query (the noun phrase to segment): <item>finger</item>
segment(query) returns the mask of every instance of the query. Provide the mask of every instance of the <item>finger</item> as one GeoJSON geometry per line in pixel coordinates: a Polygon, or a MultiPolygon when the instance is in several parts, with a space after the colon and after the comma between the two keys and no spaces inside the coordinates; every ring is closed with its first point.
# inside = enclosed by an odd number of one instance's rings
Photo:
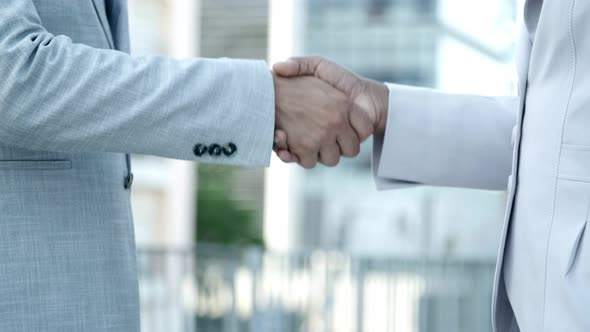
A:
{"type": "Polygon", "coordinates": [[[333,167],[339,164],[341,152],[339,147],[338,144],[332,144],[332,145],[320,148],[319,162],[323,164],[330,167],[333,167]]]}
{"type": "Polygon", "coordinates": [[[286,133],[282,130],[281,131],[280,129],[275,131],[274,143],[274,147],[272,148],[276,151],[283,150],[288,150],[287,137],[286,133]]]}
{"type": "Polygon", "coordinates": [[[355,157],[359,154],[360,150],[360,141],[358,136],[356,132],[352,127],[348,126],[343,132],[339,134],[337,140],[342,156],[349,157],[355,157]]]}
{"type": "Polygon", "coordinates": [[[297,161],[293,154],[292,154],[287,150],[280,150],[276,152],[278,158],[285,163],[292,163],[297,162],[297,161]]]}
{"type": "MultiPolygon", "coordinates": [[[[299,62],[293,59],[289,59],[289,60],[282,62],[275,63],[272,68],[274,73],[280,76],[284,77],[288,77],[301,76],[299,73],[300,71],[300,67],[299,69],[300,64],[299,62]]],[[[310,75],[312,74],[307,74],[310,75]]]]}
{"type": "Polygon", "coordinates": [[[286,150],[281,150],[277,152],[277,157],[282,161],[286,163],[295,163],[299,164],[300,162],[298,158],[292,153],[286,150]]]}
{"type": "Polygon", "coordinates": [[[290,152],[289,152],[291,156],[292,162],[295,163],[300,164],[300,161],[298,157],[294,154],[290,152]]]}
{"type": "Polygon", "coordinates": [[[299,160],[299,164],[303,167],[307,169],[309,169],[313,168],[317,165],[318,161],[319,153],[312,153],[300,154],[294,153],[296,159],[299,160]]]}
{"type": "Polygon", "coordinates": [[[364,141],[374,133],[374,126],[371,120],[367,114],[361,110],[357,108],[353,108],[349,115],[349,120],[352,127],[356,133],[359,140],[362,142],[364,141]]]}

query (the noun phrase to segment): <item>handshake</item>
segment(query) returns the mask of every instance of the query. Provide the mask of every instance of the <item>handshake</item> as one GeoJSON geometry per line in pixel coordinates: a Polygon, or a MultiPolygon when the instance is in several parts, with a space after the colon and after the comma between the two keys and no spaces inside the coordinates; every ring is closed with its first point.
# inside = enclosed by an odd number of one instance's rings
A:
{"type": "Polygon", "coordinates": [[[295,162],[306,168],[313,168],[319,163],[329,166],[336,166],[342,157],[354,157],[358,155],[361,143],[375,133],[382,133],[385,129],[389,99],[389,90],[384,84],[360,77],[331,62],[320,57],[302,57],[275,64],[273,68],[276,106],[276,116],[274,150],[282,161],[289,163],[295,162]]]}

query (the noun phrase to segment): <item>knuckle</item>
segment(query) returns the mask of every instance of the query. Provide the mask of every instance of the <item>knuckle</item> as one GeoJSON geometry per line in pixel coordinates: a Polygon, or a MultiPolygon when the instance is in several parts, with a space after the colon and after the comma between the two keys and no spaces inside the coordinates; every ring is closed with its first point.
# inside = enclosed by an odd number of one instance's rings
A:
{"type": "Polygon", "coordinates": [[[317,152],[319,144],[315,142],[317,141],[316,140],[311,138],[306,138],[308,139],[303,140],[299,143],[295,149],[298,154],[308,155],[317,152]]]}
{"type": "Polygon", "coordinates": [[[313,64],[315,64],[317,66],[321,65],[325,60],[322,56],[316,55],[312,56],[309,57],[309,58],[313,64]]]}

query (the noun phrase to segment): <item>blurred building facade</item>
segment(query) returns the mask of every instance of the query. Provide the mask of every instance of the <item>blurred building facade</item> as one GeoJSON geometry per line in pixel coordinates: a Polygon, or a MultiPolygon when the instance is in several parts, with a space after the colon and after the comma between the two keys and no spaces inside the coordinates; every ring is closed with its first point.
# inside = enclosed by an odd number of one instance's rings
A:
{"type": "MultiPolygon", "coordinates": [[[[200,34],[197,38],[200,46],[200,56],[210,58],[224,57],[250,59],[266,59],[268,52],[268,37],[269,5],[268,0],[200,0],[200,34]]],[[[262,233],[263,222],[265,170],[260,168],[232,167],[226,167],[227,175],[232,178],[232,184],[231,199],[238,204],[241,208],[251,212],[252,217],[262,233]]]]}

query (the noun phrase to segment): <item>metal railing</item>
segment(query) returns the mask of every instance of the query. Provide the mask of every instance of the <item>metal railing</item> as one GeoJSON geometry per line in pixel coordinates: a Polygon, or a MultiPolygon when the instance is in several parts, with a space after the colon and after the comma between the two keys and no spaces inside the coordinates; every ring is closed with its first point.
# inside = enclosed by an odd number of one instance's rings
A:
{"type": "Polygon", "coordinates": [[[142,310],[142,327],[144,332],[236,332],[240,331],[265,332],[332,331],[336,332],[371,331],[406,332],[491,332],[490,304],[494,267],[494,261],[460,261],[433,259],[364,258],[329,252],[275,253],[252,248],[243,249],[207,244],[200,244],[191,249],[142,248],[138,249],[138,261],[142,310]]]}

